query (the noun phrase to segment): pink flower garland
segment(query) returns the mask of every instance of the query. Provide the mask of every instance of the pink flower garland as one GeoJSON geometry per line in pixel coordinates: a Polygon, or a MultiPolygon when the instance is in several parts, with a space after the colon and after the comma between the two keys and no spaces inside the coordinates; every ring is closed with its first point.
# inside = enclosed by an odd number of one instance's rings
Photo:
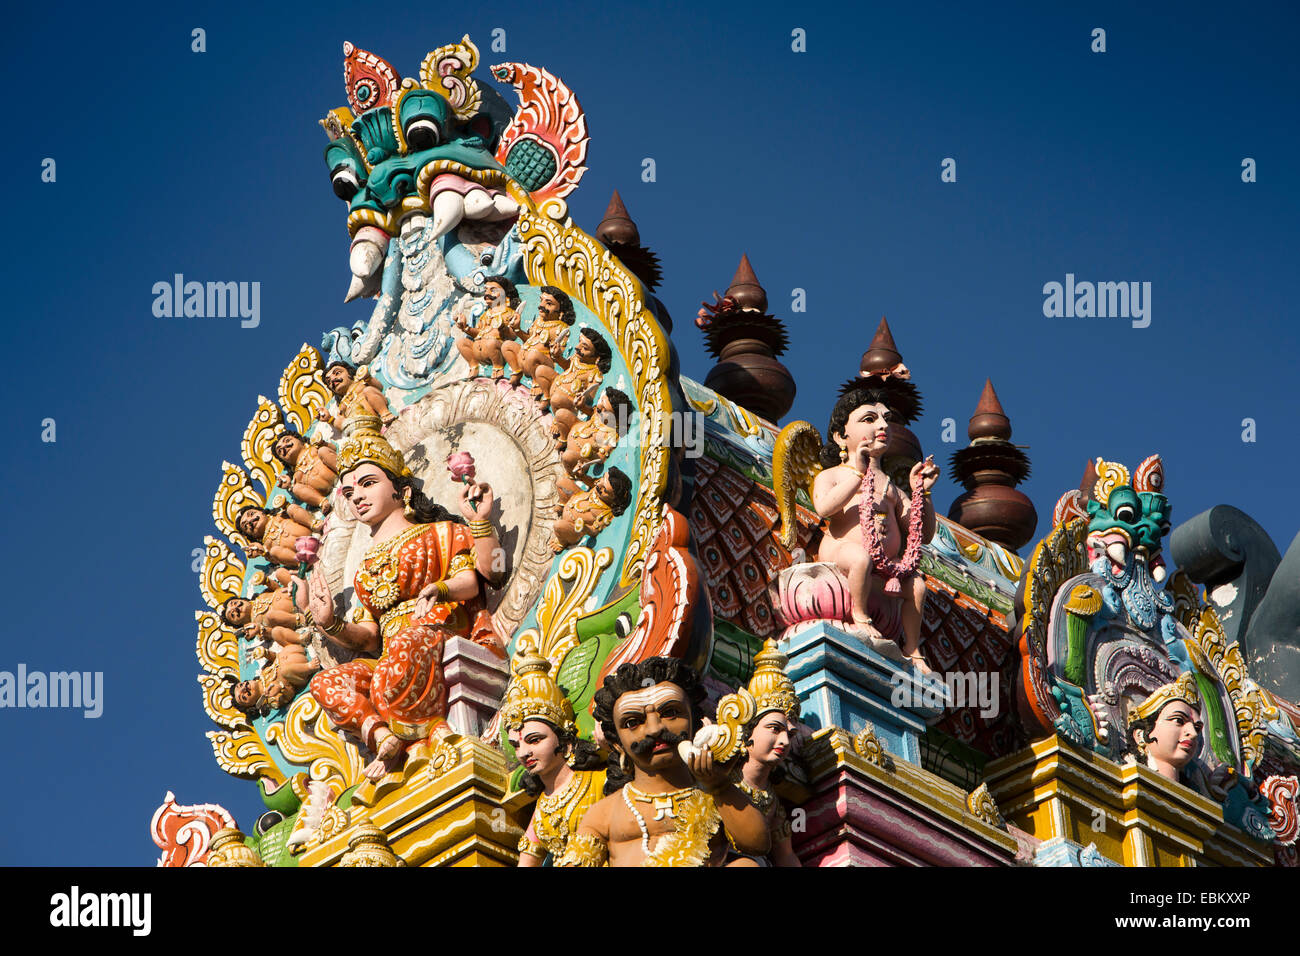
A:
{"type": "Polygon", "coordinates": [[[901,593],[901,578],[909,576],[915,571],[920,558],[923,517],[923,493],[920,487],[913,488],[912,493],[907,542],[903,557],[895,562],[885,554],[883,544],[876,531],[875,522],[874,473],[869,469],[862,477],[861,488],[863,501],[860,507],[860,522],[864,543],[872,561],[872,573],[887,579],[883,590],[889,594],[901,593]]]}

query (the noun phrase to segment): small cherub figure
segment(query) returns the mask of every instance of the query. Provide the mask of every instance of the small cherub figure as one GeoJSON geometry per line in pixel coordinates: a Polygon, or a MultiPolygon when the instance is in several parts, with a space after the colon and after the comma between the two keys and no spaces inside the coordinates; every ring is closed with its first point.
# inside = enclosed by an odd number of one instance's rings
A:
{"type": "Polygon", "coordinates": [[[475,372],[480,364],[491,364],[493,380],[503,378],[505,361],[502,350],[503,342],[517,338],[521,319],[517,310],[521,301],[515,285],[502,274],[485,278],[483,297],[488,307],[472,328],[464,315],[457,315],[455,323],[465,333],[465,337],[456,339],[456,347],[475,372]]]}
{"type": "Polygon", "coordinates": [[[611,367],[612,355],[609,343],[593,329],[582,326],[574,355],[567,370],[557,374],[554,369],[541,367],[536,371],[533,395],[544,408],[548,403],[553,415],[552,437],[562,442],[581,414],[590,415],[593,408],[591,402],[611,367]]]}
{"type": "Polygon", "coordinates": [[[265,556],[284,567],[297,569],[300,563],[294,546],[297,538],[311,535],[323,528],[323,521],[315,518],[301,506],[293,504],[285,504],[273,510],[252,506],[246,506],[240,509],[235,518],[235,528],[250,541],[245,553],[250,558],[265,556]]]}
{"type": "Polygon", "coordinates": [[[552,550],[558,554],[566,548],[578,544],[584,536],[594,536],[610,525],[615,517],[623,514],[631,501],[631,481],[619,468],[611,467],[596,483],[592,489],[575,494],[564,504],[556,507],[557,518],[552,525],[556,540],[552,544],[552,550]]]}
{"type": "Polygon", "coordinates": [[[248,598],[234,596],[222,604],[219,613],[223,622],[251,641],[269,639],[282,646],[310,644],[310,637],[301,635],[298,629],[306,626],[306,616],[296,607],[293,591],[295,586],[292,572],[282,568],[277,570],[268,578],[268,588],[248,598]]]}
{"type": "Polygon", "coordinates": [[[529,327],[526,340],[522,344],[504,341],[501,347],[503,356],[513,371],[509,381],[512,386],[519,385],[524,373],[536,379],[539,369],[568,368],[568,361],[565,355],[570,328],[576,320],[575,311],[569,296],[556,286],[541,286],[536,318],[529,327]]]}
{"type": "Polygon", "coordinates": [[[557,444],[566,474],[558,482],[559,491],[564,501],[580,490],[579,484],[589,488],[592,482],[587,474],[588,468],[605,461],[628,430],[634,409],[628,396],[618,389],[606,388],[597,402],[590,418],[575,424],[557,444]]]}
{"type": "Polygon", "coordinates": [[[937,523],[929,492],[940,475],[932,456],[914,465],[910,472],[911,497],[905,497],[880,467],[889,441],[890,392],[872,387],[868,384],[853,386],[842,395],[832,412],[827,442],[837,447],[841,464],[821,470],[813,484],[813,500],[817,513],[828,522],[817,560],[834,563],[847,578],[855,630],[873,640],[881,637],[868,612],[868,598],[874,593],[886,599],[902,598],[901,620],[904,633],[903,654],[923,673],[931,672],[919,651],[921,618],[926,591],[924,577],[916,571],[921,545],[933,537],[937,523]]]}
{"type": "Polygon", "coordinates": [[[290,703],[298,693],[321,668],[320,663],[309,658],[304,647],[295,645],[282,648],[274,661],[262,668],[257,678],[231,683],[231,702],[250,719],[265,715],[290,703]]]}
{"type": "Polygon", "coordinates": [[[317,417],[341,431],[348,420],[355,417],[378,416],[385,427],[396,419],[377,383],[370,376],[366,365],[356,369],[346,362],[336,361],[328,366],[323,376],[326,385],[336,397],[334,404],[337,410],[332,414],[328,411],[328,406],[320,410],[317,417]]]}
{"type": "Polygon", "coordinates": [[[327,514],[330,509],[329,497],[338,479],[337,454],[332,444],[322,438],[315,438],[309,444],[293,430],[287,430],[274,441],[272,455],[284,465],[286,470],[278,474],[276,483],[310,506],[327,514]]]}

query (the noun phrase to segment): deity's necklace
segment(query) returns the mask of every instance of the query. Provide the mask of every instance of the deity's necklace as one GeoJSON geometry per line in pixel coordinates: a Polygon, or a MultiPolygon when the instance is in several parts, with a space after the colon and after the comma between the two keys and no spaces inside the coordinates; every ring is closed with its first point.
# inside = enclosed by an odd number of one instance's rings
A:
{"type": "Polygon", "coordinates": [[[885,553],[883,543],[871,517],[875,504],[874,492],[875,488],[874,473],[870,468],[862,475],[861,492],[864,500],[860,508],[860,525],[864,542],[872,561],[872,572],[886,579],[884,591],[889,594],[901,593],[900,579],[913,573],[919,561],[921,545],[923,514],[923,493],[920,487],[913,488],[906,548],[902,558],[897,561],[890,559],[885,553]]]}
{"type": "Polygon", "coordinates": [[[636,807],[636,801],[651,803],[655,811],[654,820],[672,818],[680,830],[681,820],[677,814],[676,802],[678,798],[690,796],[698,788],[688,787],[664,793],[649,794],[636,788],[629,783],[624,785],[623,790],[624,801],[638,824],[642,837],[642,847],[647,858],[651,854],[648,829],[644,818],[636,807]]]}

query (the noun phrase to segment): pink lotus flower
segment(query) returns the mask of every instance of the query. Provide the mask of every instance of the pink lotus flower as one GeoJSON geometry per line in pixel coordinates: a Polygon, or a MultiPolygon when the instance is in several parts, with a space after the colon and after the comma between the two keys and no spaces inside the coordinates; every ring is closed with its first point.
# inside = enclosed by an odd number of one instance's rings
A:
{"type": "Polygon", "coordinates": [[[295,555],[302,564],[312,566],[317,562],[319,555],[320,540],[312,536],[302,536],[295,539],[295,555]]]}
{"type": "Polygon", "coordinates": [[[475,478],[475,461],[470,453],[461,451],[452,454],[447,457],[448,468],[453,478],[467,484],[475,478]]]}

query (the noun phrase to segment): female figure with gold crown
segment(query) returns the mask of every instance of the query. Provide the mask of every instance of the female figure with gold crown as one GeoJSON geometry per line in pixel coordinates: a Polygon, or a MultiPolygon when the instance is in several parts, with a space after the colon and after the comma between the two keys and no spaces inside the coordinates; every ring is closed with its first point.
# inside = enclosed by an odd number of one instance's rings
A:
{"type": "Polygon", "coordinates": [[[526,638],[519,644],[513,666],[514,672],[500,712],[510,741],[526,771],[521,783],[528,794],[537,798],[534,813],[519,845],[520,867],[540,867],[548,853],[554,861],[560,859],[586,811],[602,798],[606,778],[605,763],[594,744],[578,737],[574,709],[565,694],[550,675],[551,665],[526,638]]]}
{"type": "Polygon", "coordinates": [[[1128,715],[1130,740],[1137,753],[1146,758],[1147,765],[1165,778],[1175,782],[1184,782],[1181,776],[1199,752],[1203,727],[1201,716],[1202,704],[1196,681],[1192,674],[1184,673],[1175,681],[1157,688],[1145,701],[1130,708],[1128,715]]]}
{"type": "Polygon", "coordinates": [[[746,758],[733,773],[733,781],[765,817],[771,836],[771,851],[766,858],[736,855],[728,862],[727,866],[767,866],[800,867],[801,863],[792,850],[791,820],[772,789],[785,775],[784,764],[794,735],[800,707],[793,683],[783,670],[789,659],[778,650],[775,641],[769,638],[755,658],[755,669],[747,688],[755,703],[755,716],[745,724],[743,730],[746,758]]]}
{"type": "Polygon", "coordinates": [[[468,637],[505,656],[482,599],[481,577],[494,584],[501,575],[486,570],[506,566],[489,519],[495,496],[486,484],[471,483],[460,487],[460,509],[468,527],[423,495],[402,456],[379,433],[380,420],[370,416],[351,419],[339,457],[341,494],[369,531],[372,542],[355,575],[354,586],[361,607],[351,623],[336,617],[333,598],[320,572],[311,574],[309,605],[314,621],[332,641],[348,649],[380,653],[378,659],[357,659],[318,674],[312,681],[310,691],[336,726],[356,733],[377,756],[363,771],[368,779],[376,782],[400,763],[406,744],[448,735],[447,693],[442,670],[443,643],[452,636],[468,637]]]}

